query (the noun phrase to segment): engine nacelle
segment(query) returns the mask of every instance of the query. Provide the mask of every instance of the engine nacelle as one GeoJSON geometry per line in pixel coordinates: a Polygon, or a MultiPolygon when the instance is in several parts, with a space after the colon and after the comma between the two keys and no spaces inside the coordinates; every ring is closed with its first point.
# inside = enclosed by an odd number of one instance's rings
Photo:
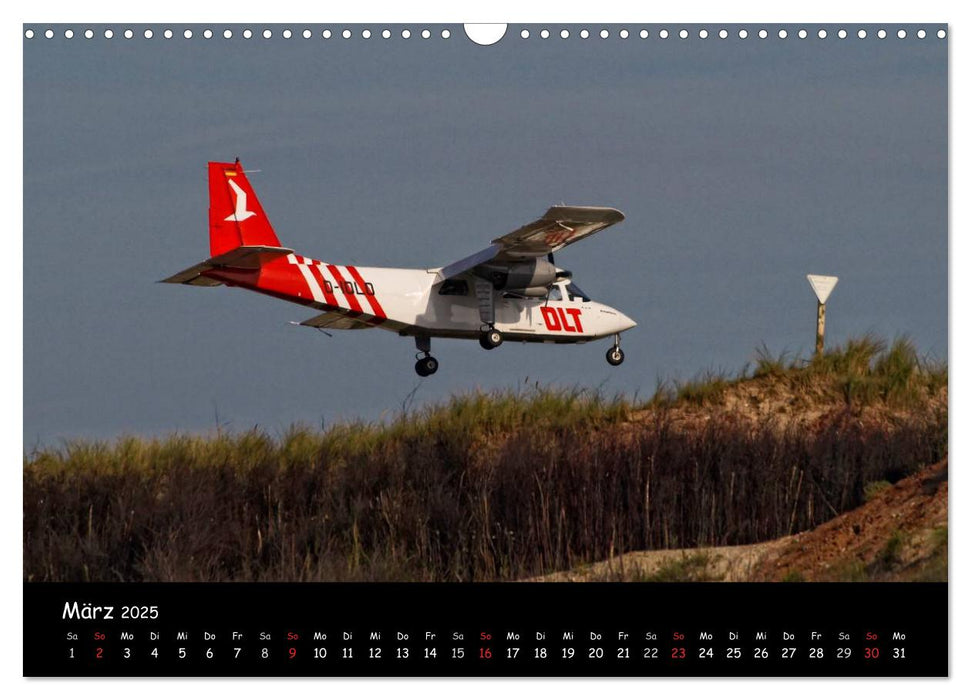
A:
{"type": "Polygon", "coordinates": [[[526,262],[506,264],[492,264],[482,265],[476,268],[476,274],[490,281],[496,291],[504,291],[517,293],[526,296],[545,296],[549,286],[555,282],[558,278],[556,266],[544,259],[537,258],[526,262]]]}
{"type": "Polygon", "coordinates": [[[518,290],[513,290],[513,293],[526,297],[532,297],[545,298],[550,292],[550,287],[539,286],[541,287],[534,287],[518,290]]]}

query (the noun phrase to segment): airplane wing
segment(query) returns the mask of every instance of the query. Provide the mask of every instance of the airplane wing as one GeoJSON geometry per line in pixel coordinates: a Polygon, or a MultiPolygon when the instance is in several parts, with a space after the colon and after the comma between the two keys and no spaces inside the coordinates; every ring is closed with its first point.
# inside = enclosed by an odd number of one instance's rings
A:
{"type": "Polygon", "coordinates": [[[624,215],[616,209],[604,207],[553,206],[541,218],[499,238],[494,239],[491,246],[461,260],[441,268],[438,275],[444,280],[488,262],[510,262],[543,256],[553,252],[624,220],[624,215]]]}

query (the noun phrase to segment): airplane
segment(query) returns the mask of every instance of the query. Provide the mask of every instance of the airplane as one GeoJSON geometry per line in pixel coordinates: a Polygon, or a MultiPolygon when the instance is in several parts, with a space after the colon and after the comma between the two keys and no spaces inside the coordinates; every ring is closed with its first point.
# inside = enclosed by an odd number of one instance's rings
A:
{"type": "Polygon", "coordinates": [[[483,349],[493,350],[506,341],[577,344],[612,336],[613,343],[605,358],[614,367],[625,361],[619,335],[637,324],[618,310],[592,300],[572,281],[572,273],[556,266],[553,253],[625,219],[620,211],[608,207],[553,206],[539,219],[493,240],[489,247],[443,267],[408,269],[337,265],[302,256],[281,245],[237,157],[234,163],[208,162],[210,258],[160,282],[211,287],[220,286],[239,287],[310,307],[320,313],[296,325],[328,331],[380,328],[416,339],[416,373],[423,378],[436,373],[439,363],[431,354],[431,338],[478,339],[483,349]]]}

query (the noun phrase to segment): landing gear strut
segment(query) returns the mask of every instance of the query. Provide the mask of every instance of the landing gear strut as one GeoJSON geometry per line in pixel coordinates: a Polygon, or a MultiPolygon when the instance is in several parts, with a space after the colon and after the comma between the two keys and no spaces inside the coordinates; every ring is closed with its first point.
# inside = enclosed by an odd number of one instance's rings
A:
{"type": "Polygon", "coordinates": [[[490,327],[482,331],[479,338],[480,346],[485,349],[490,350],[495,348],[502,344],[503,340],[503,337],[501,333],[493,327],[490,327]]]}
{"type": "Polygon", "coordinates": [[[620,347],[620,337],[618,333],[614,337],[614,346],[607,351],[606,356],[607,362],[612,366],[619,366],[624,360],[625,356],[620,347]]]}
{"type": "Polygon", "coordinates": [[[494,328],[495,318],[495,291],[493,285],[490,281],[477,277],[474,282],[480,319],[482,325],[479,340],[481,347],[488,350],[498,347],[503,341],[502,334],[494,328]]]}
{"type": "Polygon", "coordinates": [[[415,370],[418,375],[422,377],[426,377],[435,373],[438,368],[438,362],[430,353],[430,336],[416,336],[416,346],[419,352],[416,356],[418,359],[415,365],[415,370]]]}

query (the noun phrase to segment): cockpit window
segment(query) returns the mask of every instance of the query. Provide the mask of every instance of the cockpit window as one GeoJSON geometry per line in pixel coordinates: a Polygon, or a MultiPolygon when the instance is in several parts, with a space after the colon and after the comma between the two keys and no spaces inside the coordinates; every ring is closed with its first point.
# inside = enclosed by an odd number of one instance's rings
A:
{"type": "Polygon", "coordinates": [[[571,301],[574,301],[578,298],[585,302],[591,301],[591,298],[580,289],[575,283],[572,282],[567,285],[567,292],[571,301]]]}
{"type": "Polygon", "coordinates": [[[553,285],[549,290],[548,299],[552,301],[562,301],[562,293],[559,285],[553,285]]]}
{"type": "Polygon", "coordinates": [[[443,282],[439,290],[439,295],[446,295],[467,296],[469,289],[468,282],[465,280],[458,280],[450,279],[443,282]]]}

